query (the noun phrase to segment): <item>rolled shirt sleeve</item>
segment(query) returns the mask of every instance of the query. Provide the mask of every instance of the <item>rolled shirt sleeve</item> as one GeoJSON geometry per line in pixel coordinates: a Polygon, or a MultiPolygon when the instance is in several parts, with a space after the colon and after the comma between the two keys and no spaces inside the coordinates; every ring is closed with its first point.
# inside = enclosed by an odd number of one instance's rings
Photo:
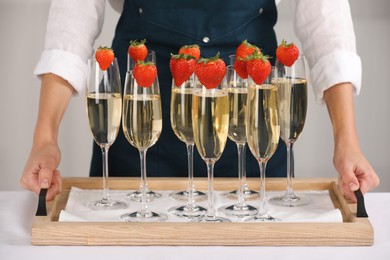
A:
{"type": "Polygon", "coordinates": [[[323,97],[324,91],[339,83],[349,82],[353,85],[355,95],[359,94],[361,86],[361,79],[362,69],[360,57],[356,54],[356,42],[349,4],[347,0],[292,0],[295,11],[294,27],[296,34],[302,45],[302,50],[306,57],[310,68],[311,75],[311,79],[316,99],[320,104],[324,104],[323,97]]]}
{"type": "Polygon", "coordinates": [[[50,7],[49,15],[47,25],[44,50],[35,68],[34,73],[38,77],[43,74],[50,73],[56,74],[69,82],[78,93],[85,88],[86,78],[86,65],[88,58],[93,54],[93,45],[101,31],[104,19],[105,0],[87,0],[83,1],[75,0],[53,0],[50,7]]]}

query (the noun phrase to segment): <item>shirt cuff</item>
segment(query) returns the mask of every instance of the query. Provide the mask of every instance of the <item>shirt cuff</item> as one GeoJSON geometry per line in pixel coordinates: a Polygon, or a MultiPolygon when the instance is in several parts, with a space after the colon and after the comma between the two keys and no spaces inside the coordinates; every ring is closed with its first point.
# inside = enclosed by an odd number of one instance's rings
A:
{"type": "Polygon", "coordinates": [[[82,61],[80,57],[70,52],[62,50],[54,49],[56,50],[46,50],[42,52],[40,59],[34,70],[34,75],[39,77],[43,74],[50,73],[56,74],[56,75],[61,77],[65,80],[79,93],[85,89],[86,85],[86,63],[82,61]]]}
{"type": "Polygon", "coordinates": [[[335,85],[340,83],[349,82],[353,85],[354,89],[354,94],[357,95],[359,94],[361,87],[362,68],[361,61],[360,57],[355,53],[350,52],[346,51],[336,51],[327,55],[322,58],[315,64],[311,70],[311,75],[316,99],[319,104],[324,104],[323,96],[325,91],[331,87],[335,85]]]}

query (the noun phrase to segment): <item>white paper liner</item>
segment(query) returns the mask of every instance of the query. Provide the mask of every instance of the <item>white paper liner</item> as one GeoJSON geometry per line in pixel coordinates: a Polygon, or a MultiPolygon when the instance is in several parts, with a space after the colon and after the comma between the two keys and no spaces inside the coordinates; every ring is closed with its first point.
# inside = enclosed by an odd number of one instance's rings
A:
{"type": "MultiPolygon", "coordinates": [[[[121,222],[120,216],[124,214],[140,210],[141,203],[128,199],[126,195],[133,191],[127,190],[110,190],[110,195],[111,199],[124,201],[130,206],[126,209],[114,210],[93,210],[86,207],[87,203],[101,198],[102,194],[102,190],[86,190],[72,187],[69,196],[65,209],[60,212],[59,221],[66,222],[121,222]]],[[[335,208],[330,198],[328,189],[320,191],[310,191],[298,192],[298,194],[309,198],[311,203],[305,206],[293,207],[285,207],[277,206],[267,203],[268,213],[273,217],[281,219],[282,222],[343,222],[341,211],[335,208]]],[[[178,191],[156,191],[162,194],[162,197],[148,203],[149,209],[153,211],[162,212],[168,215],[168,222],[189,222],[189,219],[178,217],[167,212],[169,208],[176,206],[184,205],[185,202],[175,200],[169,197],[170,193],[178,191]]],[[[226,191],[215,191],[214,200],[217,215],[229,218],[233,222],[242,222],[244,218],[228,217],[219,210],[223,206],[235,204],[235,201],[224,196],[226,191]]],[[[259,200],[251,200],[246,203],[258,208],[259,204],[259,200]]],[[[266,198],[273,196],[282,194],[282,192],[273,192],[267,192],[266,198]]],[[[197,204],[206,208],[208,204],[207,201],[198,202],[197,204]]]]}

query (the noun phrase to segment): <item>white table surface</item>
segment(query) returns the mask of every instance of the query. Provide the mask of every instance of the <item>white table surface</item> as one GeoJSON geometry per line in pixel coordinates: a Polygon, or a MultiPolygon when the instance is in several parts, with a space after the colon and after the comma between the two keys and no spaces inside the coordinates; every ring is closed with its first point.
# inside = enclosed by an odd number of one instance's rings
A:
{"type": "Polygon", "coordinates": [[[390,259],[390,193],[370,193],[365,196],[366,208],[374,229],[374,245],[366,247],[237,247],[215,246],[210,247],[188,246],[99,246],[32,246],[30,240],[30,231],[37,204],[37,195],[26,191],[1,191],[0,196],[0,260],[17,259],[26,259],[30,260],[39,259],[67,260],[88,259],[156,259],[160,260],[167,259],[184,259],[188,260],[197,259],[210,259],[214,260],[221,259],[275,259],[279,260],[286,259],[307,259],[314,260],[318,259],[335,260],[340,259],[345,260],[354,259],[352,260],[390,259]]]}

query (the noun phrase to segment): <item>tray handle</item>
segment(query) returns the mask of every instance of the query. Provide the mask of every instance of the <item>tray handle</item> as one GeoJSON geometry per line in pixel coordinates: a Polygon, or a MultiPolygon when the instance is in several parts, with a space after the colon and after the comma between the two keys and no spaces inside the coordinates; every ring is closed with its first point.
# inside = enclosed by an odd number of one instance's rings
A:
{"type": "Polygon", "coordinates": [[[360,189],[359,189],[354,192],[357,199],[357,211],[356,215],[357,217],[366,218],[368,217],[368,215],[366,211],[364,200],[364,197],[360,189]]]}
{"type": "Polygon", "coordinates": [[[41,189],[39,194],[38,205],[37,210],[35,215],[38,216],[47,216],[46,201],[46,196],[48,189],[41,189]]]}

